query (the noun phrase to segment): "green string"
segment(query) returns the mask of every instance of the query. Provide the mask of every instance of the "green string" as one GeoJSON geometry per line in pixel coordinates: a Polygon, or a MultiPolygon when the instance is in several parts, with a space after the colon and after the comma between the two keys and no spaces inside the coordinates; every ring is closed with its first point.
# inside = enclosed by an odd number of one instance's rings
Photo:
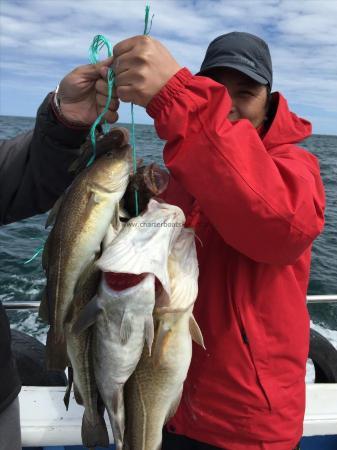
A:
{"type": "MultiPolygon", "coordinates": [[[[95,159],[96,155],[96,128],[101,121],[104,115],[108,110],[112,97],[112,91],[115,84],[115,77],[111,67],[108,70],[108,98],[104,109],[95,121],[90,130],[90,136],[93,149],[93,153],[87,164],[87,167],[91,165],[95,159]]],[[[98,55],[100,50],[105,46],[107,47],[108,57],[112,56],[112,47],[110,42],[102,35],[96,35],[89,49],[89,58],[91,63],[96,64],[98,61],[98,55]]],[[[131,102],[131,140],[133,160],[133,170],[136,174],[137,167],[135,133],[134,104],[131,102]]],[[[149,25],[149,19],[150,7],[147,3],[145,7],[144,31],[143,35],[148,35],[152,27],[153,14],[149,25]]],[[[135,211],[136,217],[139,213],[139,196],[137,188],[135,190],[135,211]]],[[[103,131],[104,133],[108,132],[108,125],[106,122],[103,126],[103,131]]]]}
{"type": "MultiPolygon", "coordinates": [[[[44,244],[36,249],[35,253],[30,259],[23,262],[24,266],[25,265],[29,263],[35,259],[43,250],[44,248],[44,244]]],[[[39,238],[35,238],[33,237],[29,239],[36,240],[42,240],[39,238]]]]}
{"type": "MultiPolygon", "coordinates": [[[[93,124],[90,130],[90,136],[92,144],[93,149],[93,153],[90,159],[87,164],[87,167],[91,165],[95,159],[96,155],[96,129],[102,119],[104,115],[108,110],[111,102],[112,96],[112,92],[115,82],[115,78],[114,73],[110,67],[108,70],[108,97],[104,108],[93,124]]],[[[108,56],[111,57],[112,55],[112,47],[110,42],[102,35],[96,35],[89,49],[89,59],[92,64],[96,64],[98,61],[98,55],[100,50],[105,46],[107,47],[108,56]]],[[[103,131],[104,133],[108,132],[108,126],[106,122],[103,126],[103,131]]]]}
{"type": "Polygon", "coordinates": [[[39,247],[41,248],[38,248],[35,254],[28,260],[23,263],[25,265],[29,263],[35,259],[43,250],[44,247],[39,247]]]}
{"type": "MultiPolygon", "coordinates": [[[[135,131],[134,110],[134,105],[135,104],[131,103],[131,142],[133,153],[133,169],[135,174],[137,169],[136,154],[135,131]]],[[[149,4],[146,4],[145,9],[144,30],[143,35],[148,35],[149,34],[152,27],[153,14],[152,16],[149,29],[148,27],[150,8],[149,4]]],[[[137,188],[135,190],[135,213],[137,217],[139,213],[139,196],[137,188]]]]}
{"type": "Polygon", "coordinates": [[[150,9],[150,5],[148,4],[146,4],[145,9],[145,21],[144,30],[143,34],[145,35],[149,35],[150,32],[152,27],[152,22],[154,15],[152,15],[149,30],[148,27],[149,15],[150,9]]]}
{"type": "MultiPolygon", "coordinates": [[[[137,169],[136,151],[135,134],[134,112],[134,105],[135,104],[131,103],[131,143],[132,149],[133,169],[134,173],[136,173],[137,169]]],[[[139,213],[139,196],[137,187],[135,187],[134,198],[135,196],[135,213],[137,217],[139,213]]]]}

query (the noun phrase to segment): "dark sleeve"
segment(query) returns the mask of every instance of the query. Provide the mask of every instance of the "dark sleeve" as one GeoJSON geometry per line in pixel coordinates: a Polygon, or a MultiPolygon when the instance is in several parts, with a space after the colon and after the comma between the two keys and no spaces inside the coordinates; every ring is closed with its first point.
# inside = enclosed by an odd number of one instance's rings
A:
{"type": "Polygon", "coordinates": [[[49,210],[57,199],[72,181],[73,175],[69,173],[68,169],[81,153],[80,147],[84,142],[89,131],[88,127],[69,128],[57,120],[50,104],[52,94],[49,94],[40,107],[37,114],[35,129],[12,139],[0,142],[0,224],[7,224],[49,210]]]}

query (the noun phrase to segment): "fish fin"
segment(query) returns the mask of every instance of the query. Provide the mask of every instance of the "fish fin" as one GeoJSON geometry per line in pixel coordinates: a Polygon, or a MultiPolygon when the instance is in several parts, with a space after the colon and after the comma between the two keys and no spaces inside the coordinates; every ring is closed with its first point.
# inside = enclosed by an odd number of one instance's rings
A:
{"type": "Polygon", "coordinates": [[[116,230],[112,224],[109,224],[107,230],[107,231],[103,239],[102,244],[103,251],[109,246],[116,236],[117,235],[117,231],[116,230]]]}
{"type": "Polygon", "coordinates": [[[145,319],[144,326],[145,336],[145,340],[147,344],[149,352],[149,356],[151,356],[152,346],[152,345],[154,338],[154,330],[153,317],[154,316],[150,315],[145,319]]]}
{"type": "Polygon", "coordinates": [[[181,390],[176,399],[171,403],[170,408],[166,416],[164,423],[164,425],[174,416],[177,411],[178,408],[182,397],[182,390],[181,390]]]}
{"type": "Polygon", "coordinates": [[[79,167],[80,163],[79,158],[78,157],[75,161],[74,160],[70,166],[69,165],[68,172],[70,173],[72,172],[76,172],[79,167]]]}
{"type": "Polygon", "coordinates": [[[111,425],[113,432],[115,447],[116,445],[116,450],[122,450],[123,446],[124,435],[125,427],[125,413],[124,404],[123,389],[123,385],[120,385],[117,389],[113,390],[112,395],[112,409],[113,413],[111,417],[110,416],[111,425]]]}
{"type": "Polygon", "coordinates": [[[120,222],[119,218],[120,214],[119,209],[120,209],[119,204],[117,204],[114,210],[114,213],[111,221],[111,225],[114,229],[115,230],[119,230],[120,228],[120,222]]]}
{"type": "Polygon", "coordinates": [[[119,218],[122,219],[130,219],[131,217],[129,213],[127,212],[125,208],[121,206],[121,202],[119,205],[119,218]]]}
{"type": "Polygon", "coordinates": [[[81,310],[76,321],[72,327],[72,333],[78,335],[91,326],[95,323],[98,314],[102,312],[102,308],[99,304],[99,300],[97,296],[94,296],[92,300],[81,310]]]}
{"type": "Polygon", "coordinates": [[[161,360],[165,352],[165,348],[171,333],[171,330],[165,326],[165,322],[159,321],[159,325],[157,330],[156,333],[156,338],[154,348],[152,353],[152,357],[153,365],[156,369],[160,364],[161,360]]]}
{"type": "Polygon", "coordinates": [[[50,324],[49,308],[48,303],[47,294],[47,290],[45,287],[42,294],[42,296],[39,307],[38,315],[40,319],[49,324],[50,324]]]}
{"type": "Polygon", "coordinates": [[[73,386],[74,390],[74,394],[75,400],[77,404],[82,405],[84,404],[81,393],[80,392],[76,384],[74,382],[73,386]]]}
{"type": "Polygon", "coordinates": [[[99,391],[97,389],[97,410],[99,414],[99,415],[103,416],[106,408],[99,391]]]}
{"type": "Polygon", "coordinates": [[[121,323],[120,328],[120,341],[122,345],[125,345],[128,341],[131,335],[132,331],[132,316],[126,312],[124,312],[121,323]]]}
{"type": "Polygon", "coordinates": [[[64,403],[66,407],[67,412],[68,411],[70,398],[70,395],[73,382],[73,371],[72,367],[69,366],[68,369],[68,383],[66,391],[64,397],[64,403]]]}
{"type": "Polygon", "coordinates": [[[82,422],[81,434],[82,440],[84,446],[89,448],[102,447],[109,447],[109,438],[107,429],[105,421],[103,417],[98,415],[95,424],[91,423],[88,417],[87,410],[85,410],[83,415],[82,422]]]}
{"type": "Polygon", "coordinates": [[[46,275],[48,271],[49,254],[49,252],[50,242],[51,242],[53,233],[51,232],[54,230],[51,230],[44,244],[42,255],[42,267],[46,275]]]}
{"type": "MultiPolygon", "coordinates": [[[[80,275],[76,283],[74,290],[74,294],[73,298],[75,299],[80,293],[87,283],[89,279],[90,279],[95,276],[97,277],[97,287],[100,280],[99,274],[98,273],[100,272],[98,268],[95,264],[95,260],[91,262],[84,268],[84,269],[80,275]]],[[[91,284],[92,280],[88,282],[91,284]]]]}
{"type": "Polygon", "coordinates": [[[96,205],[100,203],[101,200],[99,195],[97,192],[89,190],[89,197],[88,202],[86,206],[86,212],[89,216],[91,212],[91,211],[96,205]]]}
{"type": "Polygon", "coordinates": [[[64,193],[57,199],[49,213],[46,221],[45,228],[45,229],[52,225],[54,225],[57,215],[59,211],[65,195],[65,193],[64,193]]]}
{"type": "Polygon", "coordinates": [[[200,328],[193,315],[192,314],[189,320],[189,328],[191,336],[193,341],[200,345],[202,348],[206,350],[203,337],[200,328]]]}
{"type": "Polygon", "coordinates": [[[46,351],[46,362],[48,370],[57,370],[64,371],[68,364],[68,360],[65,338],[56,340],[55,334],[53,328],[54,327],[50,327],[47,334],[46,351]]]}

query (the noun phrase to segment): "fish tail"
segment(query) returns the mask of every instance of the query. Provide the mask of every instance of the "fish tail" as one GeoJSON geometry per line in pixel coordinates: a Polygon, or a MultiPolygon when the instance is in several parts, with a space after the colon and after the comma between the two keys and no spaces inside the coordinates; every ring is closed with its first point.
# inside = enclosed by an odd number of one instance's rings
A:
{"type": "Polygon", "coordinates": [[[103,417],[98,415],[97,420],[94,424],[91,423],[87,415],[86,410],[83,415],[81,432],[82,440],[84,446],[89,448],[102,447],[109,447],[109,438],[107,429],[106,424],[103,417]]]}
{"type": "Polygon", "coordinates": [[[50,327],[47,334],[46,351],[46,362],[48,370],[58,370],[63,371],[67,367],[68,363],[67,351],[66,344],[64,338],[56,339],[55,334],[53,327],[50,327]]]}
{"type": "Polygon", "coordinates": [[[125,413],[124,406],[123,389],[122,385],[115,389],[112,393],[112,402],[111,400],[112,411],[108,411],[111,425],[113,433],[115,446],[116,450],[122,450],[123,446],[125,426],[125,413]]]}

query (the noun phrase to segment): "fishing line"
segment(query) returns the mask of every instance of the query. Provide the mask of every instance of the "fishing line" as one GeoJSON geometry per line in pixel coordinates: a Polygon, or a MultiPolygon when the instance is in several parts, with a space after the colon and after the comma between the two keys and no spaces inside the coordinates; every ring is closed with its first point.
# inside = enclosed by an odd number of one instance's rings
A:
{"type": "MultiPolygon", "coordinates": [[[[91,127],[90,134],[93,149],[93,153],[87,164],[87,167],[91,165],[95,159],[96,155],[96,128],[101,121],[104,115],[108,110],[112,97],[112,91],[115,84],[115,76],[113,71],[110,67],[108,70],[108,97],[104,109],[91,127]]],[[[96,35],[89,49],[89,58],[91,63],[96,64],[98,61],[98,55],[100,50],[105,46],[107,47],[108,56],[112,57],[112,46],[108,39],[101,35],[96,35]]],[[[133,170],[135,174],[137,170],[136,144],[135,135],[134,104],[131,102],[131,144],[132,148],[133,170]]],[[[149,16],[150,8],[149,4],[146,4],[145,9],[144,30],[143,34],[148,35],[152,27],[153,14],[151,18],[150,25],[149,27],[149,16]]],[[[139,213],[139,195],[137,187],[135,187],[135,211],[136,217],[139,213]]],[[[109,130],[103,126],[103,132],[105,133],[109,130]]]]}
{"type": "Polygon", "coordinates": [[[35,254],[28,260],[23,263],[25,265],[29,263],[35,259],[43,250],[44,247],[43,246],[39,248],[38,248],[35,254]]]}
{"type": "MultiPolygon", "coordinates": [[[[134,109],[134,105],[135,104],[131,103],[131,142],[133,153],[133,170],[136,174],[137,166],[136,153],[135,130],[134,109]]],[[[152,14],[149,30],[148,28],[150,5],[146,4],[145,8],[144,29],[143,35],[148,35],[152,27],[152,21],[154,16],[152,14]]],[[[134,191],[135,201],[135,213],[137,217],[139,213],[139,195],[137,187],[135,187],[135,193],[134,191]]]]}
{"type": "MultiPolygon", "coordinates": [[[[87,167],[93,163],[96,157],[96,129],[105,114],[108,110],[111,102],[113,88],[115,85],[115,75],[112,69],[109,67],[107,76],[108,86],[108,97],[104,108],[91,127],[90,134],[93,149],[93,153],[87,164],[87,167]]],[[[89,49],[89,59],[92,64],[97,64],[99,60],[99,53],[105,45],[107,48],[108,57],[112,57],[112,46],[109,40],[104,35],[96,35],[89,49]]],[[[134,173],[136,173],[137,167],[135,135],[134,106],[131,102],[131,140],[133,159],[133,167],[134,173]]],[[[144,31],[143,35],[148,35],[152,27],[152,22],[154,15],[152,15],[150,25],[149,24],[149,17],[150,7],[147,3],[145,7],[144,31]]],[[[34,255],[28,260],[22,264],[27,264],[34,260],[42,252],[44,247],[40,246],[36,251],[34,255]]],[[[135,188],[135,212],[137,216],[139,213],[138,189],[135,188]]],[[[102,127],[105,135],[109,130],[109,126],[105,120],[105,122],[102,127]]]]}
{"type": "MultiPolygon", "coordinates": [[[[105,106],[103,110],[99,115],[91,127],[90,132],[90,136],[92,144],[93,149],[93,153],[90,159],[87,164],[87,167],[91,165],[94,161],[96,156],[96,128],[100,123],[103,117],[108,110],[111,102],[112,96],[112,91],[115,84],[115,78],[114,73],[110,67],[107,74],[108,88],[108,97],[105,106]]],[[[112,48],[111,44],[108,39],[101,35],[96,35],[89,49],[89,59],[92,64],[97,64],[99,60],[98,57],[99,52],[105,45],[107,48],[108,57],[112,57],[112,48]]],[[[103,127],[103,131],[105,135],[108,131],[109,127],[106,121],[103,127]]]]}
{"type": "MultiPolygon", "coordinates": [[[[28,260],[27,260],[22,263],[25,265],[29,263],[35,259],[36,259],[39,254],[43,251],[44,245],[40,246],[41,247],[36,248],[34,255],[28,260]]],[[[29,239],[36,240],[41,240],[40,238],[36,238],[32,237],[29,239]]]]}

